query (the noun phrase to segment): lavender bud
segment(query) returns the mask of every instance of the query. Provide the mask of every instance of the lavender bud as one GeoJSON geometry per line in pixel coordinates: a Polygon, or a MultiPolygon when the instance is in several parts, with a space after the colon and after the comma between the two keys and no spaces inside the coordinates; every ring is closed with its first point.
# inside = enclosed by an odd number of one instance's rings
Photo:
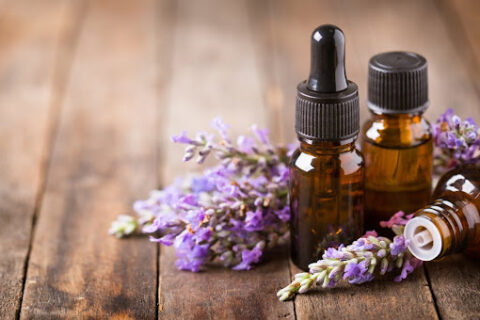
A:
{"type": "Polygon", "coordinates": [[[330,277],[326,274],[323,279],[324,280],[322,284],[323,289],[324,288],[327,288],[330,282],[330,277]]]}
{"type": "Polygon", "coordinates": [[[309,278],[300,282],[300,287],[298,291],[298,293],[304,293],[308,291],[311,287],[314,282],[314,279],[310,278],[309,278]]]}
{"type": "Polygon", "coordinates": [[[397,268],[401,268],[401,267],[403,263],[403,257],[401,257],[399,256],[396,261],[396,266],[397,268]]]}
{"type": "Polygon", "coordinates": [[[389,262],[387,258],[383,258],[381,261],[380,270],[381,275],[383,275],[387,272],[389,264],[389,262]]]}
{"type": "Polygon", "coordinates": [[[183,158],[182,160],[185,162],[186,162],[190,160],[194,157],[195,154],[193,153],[186,153],[183,158]]]}
{"type": "Polygon", "coordinates": [[[194,145],[190,145],[186,147],[185,150],[186,153],[193,153],[195,152],[197,147],[194,145]]]}
{"type": "Polygon", "coordinates": [[[201,164],[205,161],[206,157],[206,156],[199,155],[196,160],[197,163],[200,164],[201,164]]]}
{"type": "Polygon", "coordinates": [[[322,270],[324,271],[319,272],[317,278],[316,283],[319,284],[324,281],[327,274],[327,270],[322,270]]]}
{"type": "Polygon", "coordinates": [[[200,156],[201,155],[203,157],[207,157],[211,150],[209,149],[203,149],[198,152],[200,156]]]}
{"type": "Polygon", "coordinates": [[[294,280],[297,281],[301,281],[310,277],[310,273],[306,272],[301,272],[303,273],[299,273],[294,276],[294,280]]]}

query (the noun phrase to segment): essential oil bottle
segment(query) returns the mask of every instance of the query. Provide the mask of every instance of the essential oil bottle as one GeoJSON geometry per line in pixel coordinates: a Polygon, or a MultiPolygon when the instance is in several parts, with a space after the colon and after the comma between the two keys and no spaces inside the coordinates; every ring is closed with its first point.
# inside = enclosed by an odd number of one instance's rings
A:
{"type": "Polygon", "coordinates": [[[449,254],[462,251],[475,255],[476,257],[480,256],[480,165],[468,164],[452,170],[444,175],[439,181],[433,195],[434,201],[416,212],[414,216],[406,225],[404,235],[410,240],[409,249],[412,254],[421,260],[428,261],[440,258],[449,254]]]}
{"type": "Polygon", "coordinates": [[[431,195],[432,156],[433,150],[431,128],[429,122],[422,116],[429,104],[428,93],[427,62],[425,58],[418,54],[407,52],[386,52],[374,56],[369,60],[368,99],[367,104],[371,114],[370,119],[366,121],[362,129],[363,136],[362,149],[365,159],[365,228],[369,230],[378,228],[379,221],[388,220],[392,214],[401,210],[407,213],[414,212],[428,203],[431,195]]]}
{"type": "Polygon", "coordinates": [[[296,132],[301,145],[291,157],[290,168],[291,177],[289,194],[291,210],[291,259],[299,267],[306,270],[309,264],[319,259],[326,248],[344,243],[348,243],[360,236],[363,230],[364,170],[364,162],[360,151],[356,149],[355,143],[359,130],[359,105],[357,84],[347,80],[345,69],[345,41],[343,32],[337,27],[332,25],[322,25],[313,31],[311,39],[311,68],[308,80],[299,83],[297,88],[296,111],[296,132]]]}

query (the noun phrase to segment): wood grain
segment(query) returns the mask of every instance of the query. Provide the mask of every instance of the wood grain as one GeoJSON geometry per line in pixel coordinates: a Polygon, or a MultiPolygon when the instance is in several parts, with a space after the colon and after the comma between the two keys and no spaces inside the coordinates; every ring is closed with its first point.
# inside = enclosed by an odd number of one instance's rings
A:
{"type": "Polygon", "coordinates": [[[457,46],[457,54],[463,57],[468,66],[472,76],[471,80],[477,84],[478,91],[480,96],[480,45],[479,41],[480,37],[480,21],[479,17],[480,11],[480,2],[475,0],[442,0],[438,2],[440,9],[443,13],[443,17],[452,40],[457,46]]]}
{"type": "Polygon", "coordinates": [[[156,84],[156,63],[158,58],[156,48],[156,7],[154,1],[147,0],[137,1],[89,1],[64,101],[57,138],[55,142],[44,199],[39,214],[28,270],[21,314],[21,318],[155,318],[157,247],[142,237],[121,241],[109,235],[107,231],[112,220],[120,213],[129,213],[132,202],[156,186],[156,158],[155,151],[157,105],[156,84]]]}
{"type": "Polygon", "coordinates": [[[470,258],[460,255],[454,255],[445,258],[441,261],[427,264],[427,268],[430,278],[431,284],[436,300],[441,318],[445,320],[454,319],[480,319],[480,264],[478,259],[470,258]]]}
{"type": "MultiPolygon", "coordinates": [[[[171,85],[169,93],[170,98],[167,102],[168,116],[162,136],[168,136],[186,129],[190,133],[207,128],[212,118],[221,115],[227,123],[231,124],[232,135],[247,131],[249,126],[255,122],[262,126],[266,124],[267,110],[263,102],[258,69],[252,37],[254,30],[250,29],[245,1],[206,0],[200,1],[177,1],[177,10],[171,85]]],[[[226,270],[220,267],[211,266],[205,271],[199,274],[178,271],[174,265],[175,253],[171,248],[161,248],[159,291],[159,319],[261,319],[294,318],[293,304],[279,302],[274,294],[289,281],[288,261],[285,247],[270,253],[265,263],[248,272],[226,270]]],[[[171,182],[174,176],[196,168],[195,164],[189,165],[180,162],[184,147],[166,145],[164,139],[161,143],[163,150],[169,150],[164,159],[164,166],[162,171],[165,183],[171,182]]]]}
{"type": "Polygon", "coordinates": [[[64,79],[69,58],[69,46],[76,20],[77,9],[74,2],[53,1],[33,2],[26,1],[0,2],[0,185],[0,251],[2,255],[0,262],[0,318],[12,319],[19,312],[26,261],[28,253],[35,207],[41,194],[45,171],[45,163],[48,156],[51,133],[55,126],[56,115],[58,111],[56,100],[61,93],[61,83],[64,79]]]}

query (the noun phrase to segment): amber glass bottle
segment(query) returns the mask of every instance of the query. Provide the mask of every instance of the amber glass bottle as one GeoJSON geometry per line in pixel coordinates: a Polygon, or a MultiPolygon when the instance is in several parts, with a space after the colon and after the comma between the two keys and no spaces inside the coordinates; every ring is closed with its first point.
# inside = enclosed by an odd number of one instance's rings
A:
{"type": "Polygon", "coordinates": [[[433,150],[430,124],[423,116],[423,112],[428,105],[427,66],[426,60],[418,54],[403,52],[390,52],[373,56],[369,64],[369,75],[368,106],[371,112],[371,117],[364,125],[362,131],[362,149],[365,159],[366,172],[365,183],[365,226],[367,230],[377,229],[379,221],[388,220],[391,215],[400,210],[408,213],[414,212],[429,202],[431,191],[432,155],[433,150]]]}
{"type": "Polygon", "coordinates": [[[324,25],[314,30],[311,41],[312,45],[312,62],[309,80],[299,83],[297,90],[296,115],[296,130],[300,143],[299,149],[293,154],[290,165],[291,180],[289,196],[292,216],[291,221],[291,256],[294,263],[301,268],[307,270],[309,264],[317,260],[328,247],[350,242],[361,235],[363,219],[363,181],[364,177],[363,158],[355,146],[355,140],[359,131],[359,119],[358,90],[356,84],[346,79],[344,64],[344,36],[340,28],[330,25],[324,25]]]}
{"type": "Polygon", "coordinates": [[[463,251],[480,257],[480,165],[468,164],[447,172],[440,180],[433,194],[434,201],[416,212],[414,217],[407,224],[405,228],[405,237],[410,240],[409,250],[419,259],[428,261],[440,258],[451,253],[463,251]]]}

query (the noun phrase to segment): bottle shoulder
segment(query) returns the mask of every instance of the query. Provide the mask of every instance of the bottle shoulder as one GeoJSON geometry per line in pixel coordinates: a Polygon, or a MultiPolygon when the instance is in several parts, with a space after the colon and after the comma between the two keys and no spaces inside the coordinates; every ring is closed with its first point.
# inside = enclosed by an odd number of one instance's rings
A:
{"type": "Polygon", "coordinates": [[[442,176],[438,182],[437,186],[433,194],[434,198],[440,198],[444,193],[460,192],[465,193],[469,195],[479,201],[480,201],[480,164],[469,164],[457,167],[449,171],[442,176]]]}
{"type": "Polygon", "coordinates": [[[304,172],[313,172],[337,168],[341,168],[344,174],[354,174],[364,170],[364,159],[362,153],[357,148],[353,148],[347,152],[315,154],[313,153],[307,152],[298,148],[292,155],[290,162],[290,168],[304,172]]]}
{"type": "Polygon", "coordinates": [[[381,146],[395,148],[403,148],[416,146],[431,142],[432,138],[432,131],[430,122],[422,116],[415,116],[411,117],[405,116],[400,117],[390,116],[386,117],[378,116],[373,116],[364,123],[361,130],[363,143],[367,142],[381,146]]]}

